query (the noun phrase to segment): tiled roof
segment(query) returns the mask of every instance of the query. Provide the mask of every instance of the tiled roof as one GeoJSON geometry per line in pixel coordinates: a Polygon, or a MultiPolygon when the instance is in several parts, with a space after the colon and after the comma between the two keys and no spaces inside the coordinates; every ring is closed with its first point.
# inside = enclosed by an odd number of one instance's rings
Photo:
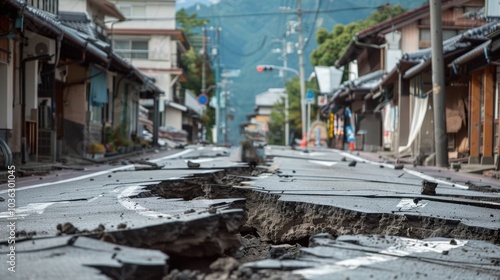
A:
{"type": "Polygon", "coordinates": [[[366,90],[368,91],[376,87],[381,81],[385,74],[384,70],[379,70],[368,74],[351,81],[347,81],[342,84],[341,87],[334,92],[331,99],[333,100],[345,93],[358,90],[366,90]]]}
{"type": "MultiPolygon", "coordinates": [[[[451,54],[459,50],[463,50],[465,51],[469,48],[474,46],[473,41],[481,43],[488,40],[488,35],[500,28],[500,21],[496,21],[476,28],[470,29],[443,42],[443,55],[451,54]]],[[[406,71],[404,77],[406,79],[410,78],[419,73],[431,64],[432,48],[426,49],[411,53],[404,53],[401,59],[403,61],[417,62],[418,64],[406,71]]]]}
{"type": "Polygon", "coordinates": [[[79,31],[88,35],[92,38],[97,38],[97,34],[94,25],[90,19],[87,13],[82,12],[59,11],[58,18],[59,22],[69,27],[79,31]]]}
{"type": "MultiPolygon", "coordinates": [[[[425,17],[429,17],[430,10],[428,4],[425,5],[392,18],[362,30],[355,35],[353,39],[349,44],[346,50],[334,64],[337,68],[348,63],[353,60],[359,51],[365,47],[357,45],[355,39],[361,42],[367,42],[370,38],[373,39],[381,38],[381,35],[393,31],[425,17]]],[[[471,0],[442,0],[442,10],[448,9],[451,7],[458,7],[471,0]]]]}

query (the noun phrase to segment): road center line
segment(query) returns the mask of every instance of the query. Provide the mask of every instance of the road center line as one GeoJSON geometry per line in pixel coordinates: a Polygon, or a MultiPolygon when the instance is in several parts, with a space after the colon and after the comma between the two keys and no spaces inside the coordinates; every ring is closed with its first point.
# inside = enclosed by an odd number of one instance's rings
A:
{"type": "Polygon", "coordinates": [[[16,208],[15,211],[15,215],[13,216],[9,215],[12,213],[8,212],[0,212],[0,219],[16,217],[17,218],[23,218],[28,216],[32,214],[39,214],[39,215],[43,214],[46,208],[54,204],[59,203],[69,203],[67,202],[49,202],[47,203],[30,203],[26,206],[16,208]]]}
{"type": "Polygon", "coordinates": [[[309,160],[309,162],[316,164],[323,165],[330,167],[338,163],[335,162],[323,161],[312,160],[309,160]]]}

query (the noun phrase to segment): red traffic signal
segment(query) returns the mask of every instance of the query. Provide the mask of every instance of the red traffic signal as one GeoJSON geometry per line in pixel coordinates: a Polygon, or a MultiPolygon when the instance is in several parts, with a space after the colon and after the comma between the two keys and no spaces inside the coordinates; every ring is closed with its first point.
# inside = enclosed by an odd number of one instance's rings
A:
{"type": "Polygon", "coordinates": [[[256,67],[258,72],[268,71],[272,71],[273,69],[273,67],[268,65],[259,65],[256,67]]]}

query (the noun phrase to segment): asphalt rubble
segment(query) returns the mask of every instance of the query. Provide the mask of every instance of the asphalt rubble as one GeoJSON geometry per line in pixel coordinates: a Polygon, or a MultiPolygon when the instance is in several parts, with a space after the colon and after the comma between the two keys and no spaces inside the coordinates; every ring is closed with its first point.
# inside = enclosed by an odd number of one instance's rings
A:
{"type": "MultiPolygon", "coordinates": [[[[427,279],[497,279],[500,274],[500,250],[497,231],[472,232],[469,236],[484,239],[465,242],[455,237],[427,237],[412,233],[396,235],[394,231],[373,231],[373,226],[386,216],[367,221],[355,234],[343,234],[338,228],[344,226],[337,223],[355,223],[367,218],[351,211],[341,211],[323,206],[300,203],[289,203],[279,200],[279,194],[260,192],[250,187],[259,176],[283,176],[278,169],[273,168],[271,160],[259,166],[248,165],[226,168],[222,171],[161,182],[146,187],[145,191],[129,198],[148,197],[159,197],[164,199],[209,200],[214,201],[206,211],[186,210],[187,220],[178,221],[174,219],[140,228],[119,224],[113,229],[107,229],[102,226],[90,230],[77,228],[69,222],[57,224],[58,237],[37,237],[35,233],[18,232],[17,251],[19,259],[26,259],[29,264],[22,267],[22,275],[43,279],[69,279],[79,275],[92,279],[161,279],[166,280],[199,279],[335,279],[363,279],[368,274],[370,279],[414,279],[418,278],[427,279]],[[302,222],[291,235],[284,235],[295,219],[302,222]],[[420,253],[418,257],[409,257],[406,252],[420,253]],[[485,241],[491,234],[497,234],[497,239],[485,241]],[[48,267],[54,261],[61,263],[60,267],[48,267]],[[97,256],[85,257],[87,251],[93,251],[97,256]],[[47,267],[45,271],[34,270],[35,267],[47,267]],[[414,267],[407,271],[400,268],[408,266],[414,267]],[[342,260],[345,255],[350,256],[350,260],[342,260]],[[334,218],[324,220],[325,215],[334,218]]],[[[464,176],[455,170],[413,166],[415,169],[445,178],[452,177],[486,188],[489,178],[464,176]]],[[[350,152],[355,156],[385,163],[392,160],[373,154],[350,152]]],[[[156,167],[146,161],[136,160],[138,171],[142,167],[156,167]]],[[[430,227],[453,227],[457,225],[436,223],[430,227]]],[[[3,254],[8,245],[1,241],[0,250],[3,254]]],[[[402,219],[390,223],[405,223],[402,219]]]]}

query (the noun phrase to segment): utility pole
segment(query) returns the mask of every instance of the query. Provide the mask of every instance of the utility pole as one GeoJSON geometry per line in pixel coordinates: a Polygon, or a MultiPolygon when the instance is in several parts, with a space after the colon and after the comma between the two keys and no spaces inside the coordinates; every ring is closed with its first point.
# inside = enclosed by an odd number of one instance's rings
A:
{"type": "Polygon", "coordinates": [[[298,6],[297,10],[298,14],[298,45],[299,67],[300,93],[301,109],[302,136],[302,143],[305,143],[307,148],[307,135],[305,107],[305,80],[304,76],[305,76],[303,52],[303,26],[302,17],[301,0],[298,0],[298,6]]]}
{"type": "MultiPolygon", "coordinates": [[[[289,98],[288,93],[286,89],[286,71],[282,71],[283,78],[284,82],[285,98],[286,98],[285,103],[285,146],[289,146],[289,137],[290,133],[289,128],[289,98]]],[[[287,52],[288,52],[286,39],[284,38],[280,41],[282,41],[282,50],[283,68],[287,69],[287,52]]]]}
{"type": "Polygon", "coordinates": [[[206,93],[206,64],[205,66],[206,60],[206,28],[204,25],[202,28],[202,78],[201,93],[206,93]]]}
{"type": "Polygon", "coordinates": [[[445,85],[444,72],[443,49],[441,13],[442,9],[441,0],[430,0],[431,26],[432,64],[432,72],[434,119],[434,133],[436,153],[436,166],[441,167],[448,167],[447,141],[447,136],[445,108],[445,85]]]}
{"type": "MultiPolygon", "coordinates": [[[[202,28],[202,77],[201,94],[206,94],[206,43],[206,27],[205,24],[202,28]]],[[[205,141],[206,133],[206,124],[203,124],[202,133],[201,137],[203,141],[205,141]]],[[[202,106],[202,114],[204,114],[205,110],[204,106],[202,106]]]]}
{"type": "MultiPolygon", "coordinates": [[[[221,107],[221,89],[218,87],[216,87],[216,104],[217,102],[216,111],[216,143],[220,145],[221,139],[221,118],[220,120],[221,111],[220,113],[221,107]]],[[[221,27],[216,27],[216,45],[214,49],[213,47],[213,53],[216,57],[216,73],[215,77],[216,81],[216,85],[220,83],[220,62],[219,47],[220,35],[221,27]]]]}

